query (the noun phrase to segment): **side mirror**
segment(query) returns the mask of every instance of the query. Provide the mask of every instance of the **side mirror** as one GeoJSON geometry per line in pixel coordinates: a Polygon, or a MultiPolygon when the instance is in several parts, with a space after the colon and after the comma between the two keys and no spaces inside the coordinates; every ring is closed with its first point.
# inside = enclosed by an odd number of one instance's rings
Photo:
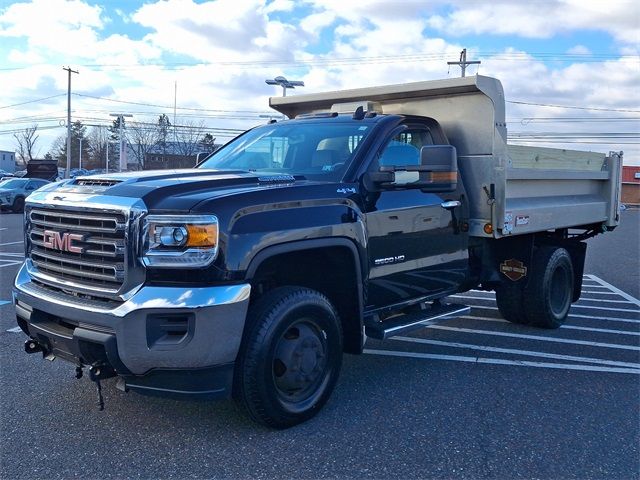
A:
{"type": "Polygon", "coordinates": [[[373,191],[382,189],[386,190],[405,189],[419,189],[424,192],[454,192],[457,187],[457,156],[455,147],[448,145],[431,145],[420,148],[420,165],[389,165],[380,167],[378,171],[368,172],[364,177],[364,184],[367,189],[373,191]]]}
{"type": "Polygon", "coordinates": [[[421,147],[420,156],[421,167],[428,170],[420,172],[420,187],[423,192],[454,192],[457,188],[458,173],[457,162],[457,155],[456,148],[451,145],[430,145],[421,147]]]}

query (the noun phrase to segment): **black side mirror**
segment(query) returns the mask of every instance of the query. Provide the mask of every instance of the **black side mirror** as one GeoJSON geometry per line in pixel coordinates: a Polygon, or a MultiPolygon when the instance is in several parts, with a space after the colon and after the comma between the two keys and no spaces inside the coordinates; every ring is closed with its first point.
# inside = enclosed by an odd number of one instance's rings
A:
{"type": "Polygon", "coordinates": [[[452,192],[456,190],[458,177],[457,158],[456,147],[449,145],[430,145],[421,147],[420,156],[421,169],[420,174],[420,187],[423,192],[452,192]]]}

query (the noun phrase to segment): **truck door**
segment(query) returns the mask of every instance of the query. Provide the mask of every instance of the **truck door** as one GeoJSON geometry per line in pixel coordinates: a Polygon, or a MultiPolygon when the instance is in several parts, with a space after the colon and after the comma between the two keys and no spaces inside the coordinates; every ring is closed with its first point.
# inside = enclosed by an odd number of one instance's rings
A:
{"type": "MultiPolygon", "coordinates": [[[[424,193],[419,189],[406,188],[396,189],[384,188],[370,194],[365,206],[369,243],[368,250],[370,274],[369,278],[367,308],[373,309],[421,297],[438,297],[447,292],[455,292],[468,276],[468,237],[465,228],[461,228],[461,220],[467,217],[462,181],[458,181],[456,192],[441,193],[424,193]]],[[[420,164],[420,147],[435,144],[428,126],[412,123],[403,125],[393,133],[391,139],[372,162],[369,170],[378,170],[380,166],[420,164]]],[[[401,187],[413,180],[408,177],[417,172],[396,172],[395,187],[401,187]]]]}

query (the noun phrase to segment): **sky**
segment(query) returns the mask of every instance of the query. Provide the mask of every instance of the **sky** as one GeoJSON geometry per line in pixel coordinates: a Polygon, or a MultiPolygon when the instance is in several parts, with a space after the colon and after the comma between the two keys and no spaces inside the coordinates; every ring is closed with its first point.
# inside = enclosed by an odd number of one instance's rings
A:
{"type": "Polygon", "coordinates": [[[506,93],[509,143],[603,152],[624,150],[625,164],[640,165],[640,3],[636,0],[491,0],[224,0],[206,1],[184,0],[101,0],[36,0],[11,2],[0,0],[0,150],[16,149],[15,132],[38,124],[37,152],[42,158],[55,138],[65,134],[68,66],[80,73],[72,74],[72,121],[81,120],[88,126],[110,125],[112,112],[132,114],[131,121],[154,122],[164,112],[177,125],[202,124],[222,144],[243,130],[267,121],[275,112],[268,108],[268,97],[282,95],[281,88],[267,85],[264,80],[282,75],[291,80],[303,80],[306,86],[287,91],[288,95],[457,77],[461,70],[446,61],[457,61],[464,47],[470,60],[482,61],[467,68],[467,74],[499,77],[506,93]]]}

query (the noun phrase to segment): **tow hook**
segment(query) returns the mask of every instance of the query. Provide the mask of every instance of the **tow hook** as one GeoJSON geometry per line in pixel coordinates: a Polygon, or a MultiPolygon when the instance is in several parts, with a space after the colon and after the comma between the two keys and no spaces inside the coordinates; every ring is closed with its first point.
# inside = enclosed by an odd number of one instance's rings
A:
{"type": "Polygon", "coordinates": [[[43,352],[43,347],[36,341],[32,339],[29,339],[25,341],[24,345],[24,349],[26,353],[31,354],[39,352],[43,352]]]}
{"type": "Polygon", "coordinates": [[[97,389],[97,394],[99,410],[102,411],[104,410],[104,400],[102,394],[101,385],[100,380],[105,377],[104,372],[104,367],[100,364],[93,364],[89,369],[89,377],[91,381],[95,382],[97,389]]]}

